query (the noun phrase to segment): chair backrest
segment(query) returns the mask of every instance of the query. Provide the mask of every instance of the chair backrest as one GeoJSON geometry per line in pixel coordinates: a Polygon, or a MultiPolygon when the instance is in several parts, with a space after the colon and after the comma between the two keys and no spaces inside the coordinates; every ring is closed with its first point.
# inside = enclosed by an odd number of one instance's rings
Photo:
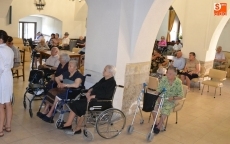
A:
{"type": "Polygon", "coordinates": [[[159,82],[158,78],[150,76],[149,77],[148,89],[155,90],[156,90],[159,84],[159,82]]]}
{"type": "Polygon", "coordinates": [[[226,79],[227,72],[225,71],[214,69],[210,69],[209,74],[208,74],[211,79],[217,81],[222,81],[226,79]]]}
{"type": "Polygon", "coordinates": [[[186,85],[183,85],[183,89],[184,95],[182,99],[180,100],[176,100],[175,103],[175,107],[173,108],[173,112],[176,112],[182,109],[185,101],[186,99],[187,92],[188,88],[186,85]]]}
{"type": "Polygon", "coordinates": [[[200,68],[200,70],[199,77],[203,78],[205,75],[206,71],[206,67],[202,65],[200,68]]]}
{"type": "Polygon", "coordinates": [[[25,61],[25,50],[18,50],[20,51],[21,63],[24,69],[25,61]]]}

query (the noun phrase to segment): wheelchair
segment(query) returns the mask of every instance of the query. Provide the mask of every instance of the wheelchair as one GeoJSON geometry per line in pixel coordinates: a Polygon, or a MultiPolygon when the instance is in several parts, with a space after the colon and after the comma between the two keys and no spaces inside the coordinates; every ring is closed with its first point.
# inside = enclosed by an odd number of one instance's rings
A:
{"type": "MultiPolygon", "coordinates": [[[[126,119],[125,115],[121,110],[117,109],[112,106],[113,98],[112,99],[112,100],[102,100],[92,99],[89,103],[88,101],[86,109],[86,113],[84,116],[84,124],[83,135],[84,139],[88,141],[93,141],[94,137],[93,133],[88,130],[87,127],[88,124],[94,125],[95,129],[97,132],[102,138],[109,139],[113,138],[117,136],[121,133],[124,128],[126,123],[126,119]]],[[[56,122],[56,127],[60,126],[61,122],[64,122],[60,119],[60,115],[59,118],[56,122]]],[[[82,92],[77,98],[78,100],[85,96],[82,92]]],[[[123,86],[117,85],[115,88],[113,96],[114,97],[115,92],[117,87],[119,87],[123,88],[123,86]]]]}
{"type": "MultiPolygon", "coordinates": [[[[90,77],[91,76],[90,74],[86,74],[83,78],[81,85],[79,88],[67,88],[65,91],[66,95],[65,93],[65,99],[63,99],[59,101],[58,102],[55,106],[54,112],[53,113],[51,117],[51,119],[53,119],[56,113],[60,113],[59,117],[58,122],[55,122],[59,124],[55,127],[59,127],[57,126],[62,122],[64,118],[64,114],[68,112],[68,113],[70,112],[68,104],[78,96],[81,92],[81,90],[85,89],[85,86],[84,85],[86,77],[90,77]]],[[[37,113],[38,114],[41,110],[42,106],[46,104],[47,96],[45,96],[42,100],[42,102],[37,113]]],[[[54,83],[53,86],[54,89],[54,85],[57,83],[54,83]]]]}
{"type": "Polygon", "coordinates": [[[26,87],[26,92],[24,93],[23,104],[23,105],[25,109],[27,108],[26,99],[29,101],[29,111],[30,117],[33,117],[33,114],[31,106],[32,102],[36,100],[42,100],[42,98],[46,89],[45,88],[45,75],[43,71],[39,70],[31,70],[30,72],[29,79],[29,83],[27,89],[26,87]],[[27,92],[28,93],[32,95],[32,98],[30,98],[27,96],[27,92]]]}

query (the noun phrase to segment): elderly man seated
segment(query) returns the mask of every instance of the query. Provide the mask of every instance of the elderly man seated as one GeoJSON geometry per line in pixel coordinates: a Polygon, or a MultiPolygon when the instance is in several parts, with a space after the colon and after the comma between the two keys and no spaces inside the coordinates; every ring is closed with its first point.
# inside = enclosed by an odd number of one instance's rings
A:
{"type": "Polygon", "coordinates": [[[77,43],[76,47],[82,48],[85,47],[85,40],[83,36],[80,36],[78,40],[77,39],[77,43]]]}
{"type": "Polygon", "coordinates": [[[19,66],[21,61],[21,57],[19,49],[14,46],[13,43],[13,39],[10,35],[7,40],[6,45],[12,49],[14,53],[14,67],[18,67],[19,66]]]}
{"type": "Polygon", "coordinates": [[[222,47],[220,46],[218,46],[216,50],[216,53],[213,65],[213,68],[217,69],[218,66],[222,65],[225,61],[225,56],[223,52],[222,51],[222,47]]]}
{"type": "Polygon", "coordinates": [[[53,47],[51,50],[51,56],[46,60],[45,64],[41,65],[39,65],[38,69],[40,69],[54,71],[56,70],[60,62],[59,59],[59,49],[57,47],[53,47]]]}
{"type": "Polygon", "coordinates": [[[176,55],[173,59],[173,63],[172,64],[176,69],[177,67],[177,73],[180,74],[180,71],[184,69],[186,61],[185,62],[185,58],[182,57],[182,53],[183,52],[180,51],[176,52],[176,55]]]}

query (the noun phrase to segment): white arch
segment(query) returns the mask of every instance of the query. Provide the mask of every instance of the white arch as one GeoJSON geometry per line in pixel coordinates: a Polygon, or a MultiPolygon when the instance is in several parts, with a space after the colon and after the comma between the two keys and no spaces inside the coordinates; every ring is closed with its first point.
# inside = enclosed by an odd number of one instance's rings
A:
{"type": "Polygon", "coordinates": [[[206,61],[214,60],[213,59],[215,53],[211,52],[214,51],[216,47],[220,36],[226,24],[230,18],[229,12],[230,14],[230,8],[227,13],[229,14],[225,16],[223,16],[223,17],[216,28],[213,34],[209,45],[209,49],[208,49],[207,53],[210,53],[210,55],[208,54],[206,54],[206,61]]]}

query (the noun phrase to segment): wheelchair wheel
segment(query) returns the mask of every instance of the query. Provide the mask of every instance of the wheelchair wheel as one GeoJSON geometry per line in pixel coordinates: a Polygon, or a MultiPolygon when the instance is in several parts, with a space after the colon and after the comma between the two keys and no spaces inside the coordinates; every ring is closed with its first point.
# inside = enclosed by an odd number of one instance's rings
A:
{"type": "Polygon", "coordinates": [[[124,128],[126,123],[126,118],[123,112],[119,110],[114,108],[110,108],[102,112],[98,117],[96,123],[96,129],[98,134],[102,137],[106,139],[114,138],[115,137],[119,135],[124,128]]]}
{"type": "Polygon", "coordinates": [[[83,138],[87,141],[92,141],[94,138],[94,136],[89,130],[85,129],[83,131],[83,138]]]}

